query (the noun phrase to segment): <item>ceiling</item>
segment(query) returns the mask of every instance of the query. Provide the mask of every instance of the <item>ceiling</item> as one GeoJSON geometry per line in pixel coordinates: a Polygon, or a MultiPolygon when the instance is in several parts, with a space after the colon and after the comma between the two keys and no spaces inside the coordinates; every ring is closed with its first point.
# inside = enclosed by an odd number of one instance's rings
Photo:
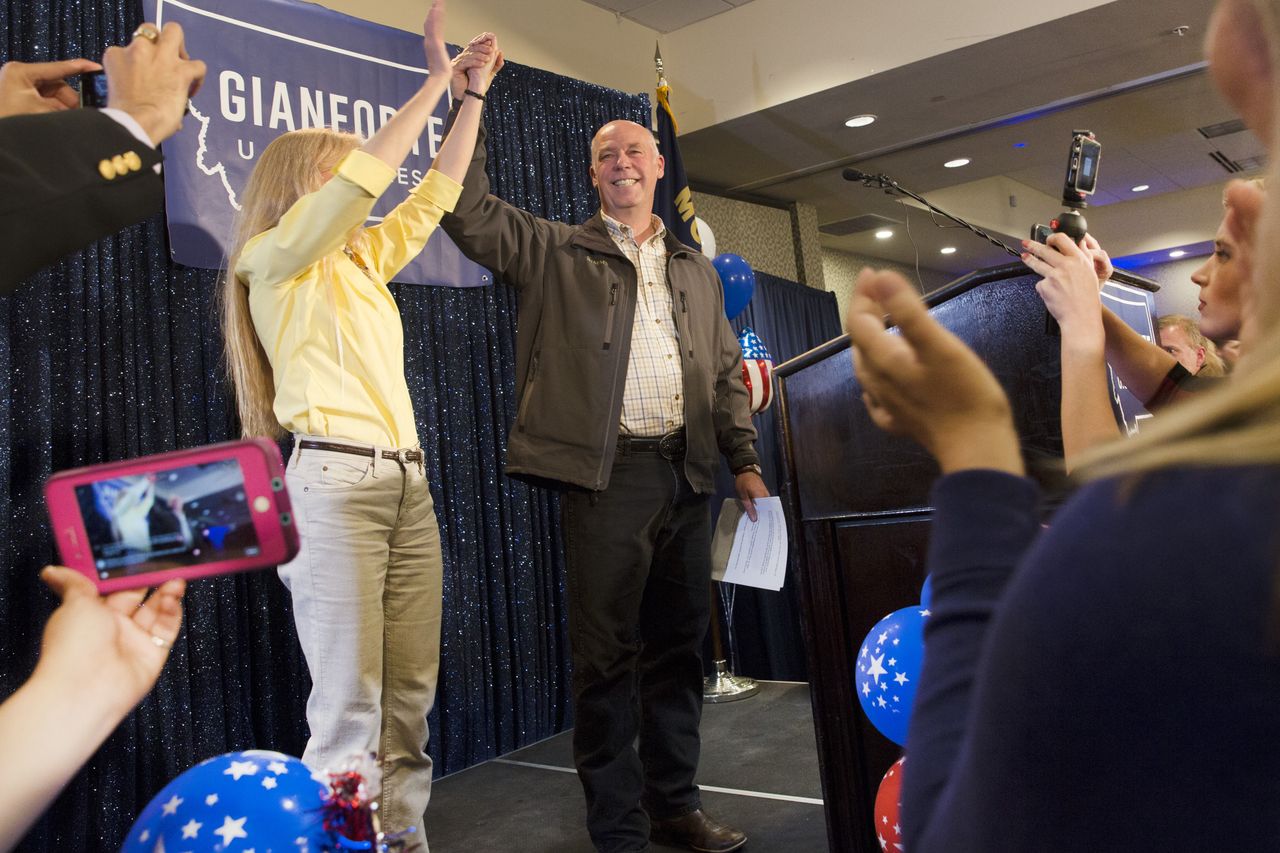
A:
{"type": "Polygon", "coordinates": [[[1235,124],[1208,132],[1235,131],[1208,139],[1199,129],[1230,122],[1236,117],[1217,95],[1200,58],[1211,0],[1120,0],[1038,26],[971,45],[685,134],[680,139],[686,169],[698,189],[772,203],[805,202],[817,206],[820,226],[843,234],[823,234],[826,246],[958,274],[1008,260],[1005,252],[937,217],[939,228],[923,208],[904,205],[904,197],[842,179],[845,166],[887,175],[947,211],[1016,246],[1035,222],[1044,222],[1063,209],[1061,194],[1072,130],[1092,129],[1103,146],[1097,191],[1086,212],[1092,231],[1117,257],[1142,253],[1157,258],[1176,248],[1203,250],[1221,218],[1216,191],[1236,167],[1243,176],[1258,172],[1264,151],[1252,135],[1235,124]],[[844,119],[866,112],[879,117],[868,128],[845,128],[844,119]],[[970,158],[968,166],[950,169],[942,164],[954,158],[970,158]],[[874,237],[882,226],[895,232],[888,240],[874,237]]]}
{"type": "MultiPolygon", "coordinates": [[[[1238,163],[1243,177],[1256,173],[1264,151],[1247,130],[1207,139],[1199,130],[1236,118],[1214,91],[1202,63],[1202,41],[1214,0],[1057,0],[1053,5],[1004,0],[913,0],[909,4],[819,0],[468,0],[450,5],[447,38],[460,43],[484,28],[497,31],[511,60],[628,91],[654,91],[653,46],[659,43],[671,83],[685,167],[696,189],[783,206],[796,202],[815,205],[820,225],[842,231],[858,216],[892,220],[893,238],[876,240],[874,229],[821,237],[824,246],[956,274],[1003,261],[1008,256],[974,235],[935,226],[927,212],[840,176],[846,166],[889,176],[942,208],[1013,244],[1058,212],[1071,130],[1093,129],[1103,146],[1098,190],[1086,212],[1092,231],[1114,255],[1159,260],[1178,247],[1204,252],[1221,218],[1220,189],[1238,163]],[[870,127],[846,129],[844,120],[862,112],[879,116],[870,127]],[[957,156],[972,159],[963,169],[944,169],[941,163],[957,156]]],[[[322,0],[333,8],[411,31],[421,24],[422,0],[322,0]]]]}
{"type": "Polygon", "coordinates": [[[583,0],[588,4],[604,9],[660,33],[672,32],[747,4],[752,0],[583,0]]]}

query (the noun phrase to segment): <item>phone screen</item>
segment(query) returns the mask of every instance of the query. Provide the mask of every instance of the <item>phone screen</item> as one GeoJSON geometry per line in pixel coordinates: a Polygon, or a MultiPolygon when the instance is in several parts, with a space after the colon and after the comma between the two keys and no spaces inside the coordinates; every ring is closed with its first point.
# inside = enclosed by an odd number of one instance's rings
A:
{"type": "Polygon", "coordinates": [[[240,463],[233,458],[90,482],[74,487],[98,577],[105,580],[178,567],[230,560],[258,555],[261,549],[252,517],[240,463]]]}

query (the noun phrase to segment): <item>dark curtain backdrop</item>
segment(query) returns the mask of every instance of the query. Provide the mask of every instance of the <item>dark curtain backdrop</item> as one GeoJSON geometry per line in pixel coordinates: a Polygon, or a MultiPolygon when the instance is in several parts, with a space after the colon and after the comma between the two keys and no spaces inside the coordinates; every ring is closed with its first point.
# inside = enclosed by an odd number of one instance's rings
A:
{"type": "MultiPolygon", "coordinates": [[[[0,306],[0,483],[0,620],[0,695],[8,696],[33,670],[42,626],[56,603],[35,575],[53,556],[40,488],[53,470],[236,438],[213,304],[218,273],[170,264],[163,218],[158,216],[44,270],[0,306]]],[[[406,370],[440,519],[445,561],[442,673],[430,730],[437,771],[450,772],[561,731],[569,722],[568,651],[556,496],[509,480],[500,473],[508,425],[514,414],[515,293],[503,287],[459,289],[401,286],[394,289],[405,326],[406,370]]],[[[80,773],[21,846],[26,851],[115,851],[137,813],[169,779],[206,757],[238,749],[268,748],[299,755],[306,741],[304,708],[309,682],[295,636],[287,593],[272,571],[192,583],[187,597],[185,626],[157,687],[80,773]]],[[[609,118],[649,119],[648,100],[509,63],[491,92],[487,114],[495,191],[519,205],[549,218],[580,222],[597,206],[586,170],[590,134],[609,118]]],[[[0,5],[0,61],[98,57],[108,44],[126,42],[141,18],[141,3],[4,0],[0,5]]]]}
{"type": "MultiPolygon", "coordinates": [[[[767,679],[802,681],[808,680],[795,578],[790,569],[782,591],[759,590],[749,587],[717,584],[723,616],[727,616],[725,605],[731,592],[733,603],[733,631],[725,634],[726,644],[731,634],[733,642],[731,668],[735,674],[767,679]]],[[[759,335],[776,366],[842,334],[835,295],[757,271],[755,291],[745,311],[730,322],[736,334],[749,326],[759,335]]],[[[772,495],[777,495],[782,461],[776,404],[752,418],[759,435],[757,446],[766,483],[772,495]]],[[[726,468],[721,473],[713,513],[717,515],[723,499],[735,496],[732,478],[726,468]]]]}

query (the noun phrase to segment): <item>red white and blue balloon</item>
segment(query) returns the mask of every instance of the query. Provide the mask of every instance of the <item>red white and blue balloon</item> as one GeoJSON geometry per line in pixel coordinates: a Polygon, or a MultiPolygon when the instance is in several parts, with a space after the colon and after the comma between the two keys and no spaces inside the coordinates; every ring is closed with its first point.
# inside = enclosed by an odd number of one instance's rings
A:
{"type": "Polygon", "coordinates": [[[890,613],[877,623],[868,634],[859,649],[855,677],[855,685],[860,703],[868,718],[882,734],[899,745],[905,745],[910,715],[923,660],[923,628],[929,611],[919,604],[890,613]]]}
{"type": "Polygon", "coordinates": [[[260,853],[318,853],[339,848],[333,835],[324,829],[324,807],[329,788],[327,775],[314,772],[296,758],[270,751],[247,751],[217,756],[198,764],[172,780],[142,811],[121,848],[121,853],[176,853],[180,851],[256,851],[260,853]]]}
{"type": "Polygon", "coordinates": [[[753,414],[763,411],[769,407],[773,398],[773,361],[763,342],[751,328],[747,326],[740,334],[738,339],[742,350],[743,364],[743,381],[749,395],[749,411],[753,414]]]}

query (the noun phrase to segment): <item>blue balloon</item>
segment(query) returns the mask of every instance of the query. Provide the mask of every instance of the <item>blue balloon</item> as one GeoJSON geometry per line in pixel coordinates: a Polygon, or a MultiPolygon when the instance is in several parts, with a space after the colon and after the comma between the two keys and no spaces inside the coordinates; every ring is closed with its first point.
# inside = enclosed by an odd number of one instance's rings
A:
{"type": "Polygon", "coordinates": [[[923,608],[928,609],[931,605],[933,591],[932,588],[932,575],[927,575],[922,586],[920,594],[920,602],[923,608]]]}
{"type": "Polygon", "coordinates": [[[753,295],[755,284],[754,272],[748,262],[740,256],[732,253],[724,253],[717,256],[713,262],[721,281],[724,295],[724,304],[726,316],[731,320],[744,310],[753,295]]]}
{"type": "Polygon", "coordinates": [[[923,655],[924,608],[918,605],[892,612],[878,622],[865,639],[858,653],[855,677],[855,686],[860,703],[869,720],[883,735],[899,745],[905,745],[911,711],[920,674],[923,655]]]}
{"type": "Polygon", "coordinates": [[[120,853],[147,853],[185,851],[265,850],[319,853],[340,848],[333,836],[323,829],[322,807],[329,791],[328,778],[314,773],[298,759],[271,751],[250,751],[225,754],[206,760],[175,778],[157,794],[136,820],[120,853]]]}

